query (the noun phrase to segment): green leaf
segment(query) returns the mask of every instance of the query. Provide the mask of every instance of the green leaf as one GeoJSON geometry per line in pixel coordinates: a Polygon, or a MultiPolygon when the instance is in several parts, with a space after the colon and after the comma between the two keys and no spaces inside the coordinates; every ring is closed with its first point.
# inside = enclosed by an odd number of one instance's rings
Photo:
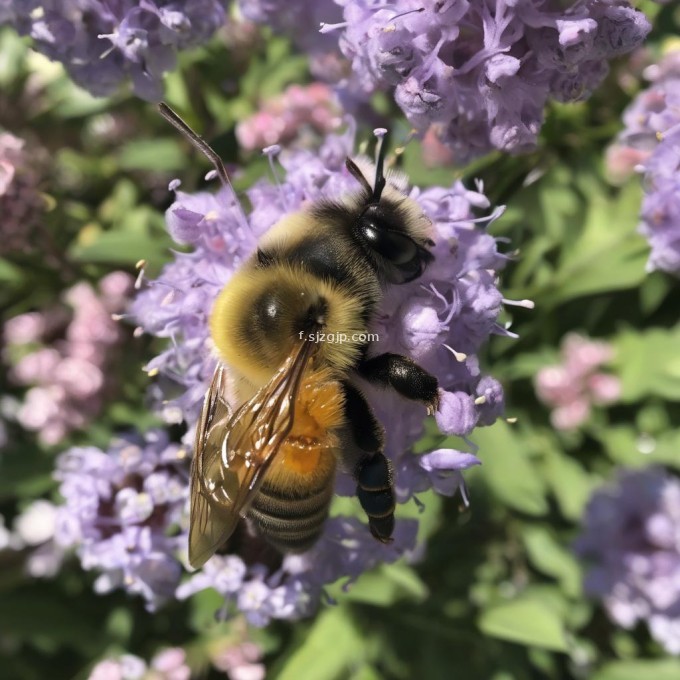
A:
{"type": "Polygon", "coordinates": [[[680,660],[670,659],[662,659],[658,660],[632,660],[611,662],[602,667],[591,676],[590,680],[677,680],[680,676],[680,660]]]}
{"type": "Polygon", "coordinates": [[[342,590],[342,581],[334,584],[327,589],[331,597],[340,600],[349,600],[379,606],[388,606],[400,600],[406,599],[410,601],[422,602],[427,598],[428,590],[426,586],[414,570],[405,564],[398,563],[382,565],[378,568],[361,576],[356,583],[352,584],[346,592],[342,590]]]}
{"type": "Polygon", "coordinates": [[[338,606],[326,609],[318,618],[301,645],[293,654],[277,677],[277,680],[333,680],[347,677],[353,668],[359,664],[365,650],[365,640],[350,617],[346,608],[338,606]]]}
{"type": "Polygon", "coordinates": [[[527,444],[516,430],[500,420],[492,426],[476,429],[473,440],[480,446],[479,456],[483,462],[479,475],[501,501],[511,508],[532,515],[541,515],[546,513],[548,508],[545,485],[536,467],[529,458],[527,444]]]}
{"type": "Polygon", "coordinates": [[[510,602],[493,606],[482,613],[478,621],[479,628],[487,635],[529,646],[534,646],[561,652],[567,651],[567,645],[563,625],[558,615],[542,603],[526,597],[520,597],[510,602]]]}
{"type": "Polygon", "coordinates": [[[141,206],[129,212],[124,227],[107,230],[103,230],[97,225],[88,225],[82,229],[77,241],[70,247],[69,256],[76,261],[98,263],[107,263],[121,265],[132,265],[141,259],[149,260],[156,264],[165,262],[169,256],[168,249],[173,243],[163,228],[163,217],[150,208],[141,206]]]}
{"type": "MultiPolygon", "coordinates": [[[[637,219],[640,203],[640,188],[633,182],[622,189],[617,196],[608,197],[598,181],[594,179],[594,189],[589,192],[588,212],[583,225],[575,240],[566,243],[561,250],[561,258],[547,289],[534,291],[529,297],[536,297],[539,305],[552,307],[572,299],[604,292],[629,288],[639,285],[646,276],[645,267],[648,255],[648,247],[644,239],[636,233],[637,219]]],[[[546,215],[550,212],[546,207],[546,215]]]]}
{"type": "Polygon", "coordinates": [[[617,464],[632,467],[642,467],[654,464],[661,464],[675,467],[680,469],[680,458],[678,454],[680,447],[680,431],[672,430],[656,436],[641,433],[631,426],[611,426],[596,432],[601,440],[609,457],[617,464]]]}
{"type": "Polygon", "coordinates": [[[104,631],[93,624],[96,619],[90,600],[79,602],[79,598],[68,598],[47,584],[34,583],[3,593],[0,611],[0,634],[4,637],[12,637],[20,640],[43,641],[54,647],[61,645],[74,648],[86,655],[92,655],[100,649],[104,636],[104,631]]]}
{"type": "Polygon", "coordinates": [[[557,500],[562,514],[573,522],[580,518],[594,488],[599,482],[589,474],[577,461],[563,453],[553,449],[549,445],[545,445],[545,457],[544,476],[557,500]]]}
{"type": "Polygon", "coordinates": [[[647,315],[651,314],[659,307],[673,287],[671,279],[664,272],[650,272],[647,276],[640,288],[640,306],[642,311],[647,315]]]}
{"type": "Polygon", "coordinates": [[[545,574],[555,577],[559,582],[564,592],[571,597],[577,597],[580,593],[581,573],[578,563],[571,552],[566,549],[560,544],[551,530],[547,527],[532,525],[523,527],[522,538],[530,561],[534,567],[545,574]]]}
{"type": "Polygon", "coordinates": [[[56,484],[52,476],[54,468],[54,462],[50,457],[39,450],[35,445],[31,446],[24,441],[11,441],[4,450],[4,455],[0,456],[0,500],[12,498],[34,498],[54,488],[56,484]]]}
{"type": "Polygon", "coordinates": [[[21,283],[24,278],[24,275],[19,267],[4,259],[0,258],[0,282],[5,286],[15,286],[21,283]]]}
{"type": "Polygon", "coordinates": [[[186,167],[187,159],[182,149],[179,139],[162,138],[158,139],[135,139],[123,145],[118,155],[119,167],[125,170],[144,170],[156,172],[179,171],[186,167]]]}
{"type": "Polygon", "coordinates": [[[680,401],[680,354],[677,349],[680,345],[680,325],[670,329],[654,328],[641,332],[627,330],[619,334],[614,341],[616,354],[614,363],[621,381],[622,387],[621,402],[632,403],[652,394],[670,400],[680,401]]]}

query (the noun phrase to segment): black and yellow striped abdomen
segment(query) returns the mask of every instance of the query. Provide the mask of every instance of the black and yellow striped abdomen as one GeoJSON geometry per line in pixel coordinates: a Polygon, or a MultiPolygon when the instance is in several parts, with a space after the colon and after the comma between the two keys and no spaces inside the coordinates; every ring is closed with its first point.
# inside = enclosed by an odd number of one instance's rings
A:
{"type": "Polygon", "coordinates": [[[310,548],[317,540],[323,529],[333,494],[336,462],[333,451],[328,449],[317,452],[304,452],[312,458],[316,458],[316,464],[305,473],[292,469],[283,458],[275,470],[269,472],[253,502],[248,515],[256,524],[258,531],[269,543],[282,552],[302,552],[310,548]]]}
{"type": "Polygon", "coordinates": [[[303,382],[295,406],[295,416],[293,426],[267,470],[262,484],[249,509],[248,517],[254,521],[259,532],[267,541],[282,552],[303,552],[315,542],[323,528],[333,494],[336,466],[337,431],[343,426],[343,396],[339,383],[331,379],[331,373],[327,368],[309,374],[303,382]]]}

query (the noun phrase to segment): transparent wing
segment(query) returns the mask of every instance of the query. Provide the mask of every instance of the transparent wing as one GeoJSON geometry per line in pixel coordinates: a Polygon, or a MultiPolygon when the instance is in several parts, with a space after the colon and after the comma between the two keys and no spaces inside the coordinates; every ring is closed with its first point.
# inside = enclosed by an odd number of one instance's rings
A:
{"type": "Polygon", "coordinates": [[[195,568],[201,567],[232,534],[241,516],[245,515],[269,465],[292,429],[295,413],[295,405],[304,371],[315,347],[314,343],[302,342],[296,346],[270,381],[232,414],[224,396],[226,378],[225,367],[218,366],[205,399],[196,435],[191,475],[191,510],[189,540],[189,563],[195,568]]]}
{"type": "Polygon", "coordinates": [[[215,371],[209,388],[206,394],[195,436],[194,453],[191,467],[190,496],[189,561],[193,567],[198,568],[211,556],[228,537],[236,524],[230,521],[229,513],[225,512],[215,498],[215,482],[219,481],[220,469],[220,454],[232,413],[224,395],[226,384],[225,366],[219,364],[215,371]]]}

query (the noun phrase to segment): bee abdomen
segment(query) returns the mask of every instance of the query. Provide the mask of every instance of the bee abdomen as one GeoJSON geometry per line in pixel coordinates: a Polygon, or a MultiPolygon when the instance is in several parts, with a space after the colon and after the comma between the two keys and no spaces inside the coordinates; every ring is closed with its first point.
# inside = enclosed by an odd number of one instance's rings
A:
{"type": "Polygon", "coordinates": [[[283,552],[302,552],[308,549],[315,543],[322,531],[324,523],[327,518],[334,485],[329,484],[317,489],[311,489],[311,494],[301,497],[298,493],[294,494],[280,487],[275,488],[264,482],[247,515],[254,520],[261,535],[273,546],[283,552]]]}

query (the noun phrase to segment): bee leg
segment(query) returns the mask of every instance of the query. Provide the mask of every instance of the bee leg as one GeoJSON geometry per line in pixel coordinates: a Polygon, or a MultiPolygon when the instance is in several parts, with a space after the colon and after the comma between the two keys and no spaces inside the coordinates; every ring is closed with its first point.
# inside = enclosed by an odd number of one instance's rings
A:
{"type": "Polygon", "coordinates": [[[384,543],[391,542],[395,521],[394,516],[395,502],[392,481],[392,471],[390,462],[381,451],[366,457],[361,461],[356,473],[357,485],[357,496],[368,517],[371,534],[378,540],[384,543]]]}
{"type": "MultiPolygon", "coordinates": [[[[345,396],[345,419],[351,434],[353,446],[347,446],[348,450],[352,451],[350,463],[357,483],[356,494],[369,520],[369,528],[373,536],[380,541],[386,543],[391,541],[394,527],[394,512],[395,504],[392,483],[392,472],[390,462],[382,452],[384,444],[384,431],[361,392],[346,381],[343,385],[345,396]]],[[[345,458],[349,457],[346,451],[345,458]]]]}
{"type": "Polygon", "coordinates": [[[407,357],[392,353],[385,353],[374,357],[362,360],[358,368],[359,374],[369,381],[384,387],[390,386],[407,399],[423,402],[428,407],[428,411],[431,415],[438,409],[439,403],[438,383],[437,379],[407,357]]]}
{"type": "Polygon", "coordinates": [[[382,426],[375,416],[371,408],[362,393],[350,383],[343,381],[345,420],[351,432],[354,444],[363,452],[370,454],[381,451],[384,446],[384,431],[382,426]]]}

